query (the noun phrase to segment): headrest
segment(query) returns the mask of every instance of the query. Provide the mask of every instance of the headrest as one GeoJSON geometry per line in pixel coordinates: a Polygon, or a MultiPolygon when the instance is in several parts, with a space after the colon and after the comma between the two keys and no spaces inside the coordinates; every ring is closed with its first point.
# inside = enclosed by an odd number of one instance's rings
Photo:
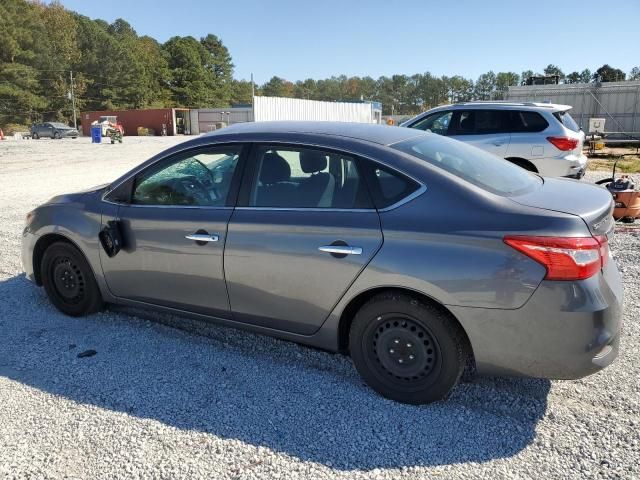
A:
{"type": "Polygon", "coordinates": [[[263,157],[263,161],[260,176],[261,183],[267,185],[290,180],[291,175],[291,169],[288,162],[281,156],[274,152],[266,152],[263,157]]]}
{"type": "Polygon", "coordinates": [[[300,163],[301,168],[304,173],[314,173],[319,172],[327,168],[327,160],[326,155],[316,150],[302,150],[299,155],[300,163]]]}

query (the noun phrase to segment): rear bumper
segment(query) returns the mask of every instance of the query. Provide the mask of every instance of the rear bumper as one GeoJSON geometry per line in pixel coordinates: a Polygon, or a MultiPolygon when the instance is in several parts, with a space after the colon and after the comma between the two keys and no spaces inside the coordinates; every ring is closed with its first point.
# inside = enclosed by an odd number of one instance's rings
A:
{"type": "Polygon", "coordinates": [[[566,155],[567,156],[536,159],[531,160],[542,176],[577,178],[582,178],[587,168],[588,158],[583,154],[578,155],[574,154],[566,155]]]}
{"type": "Polygon", "coordinates": [[[622,310],[622,287],[619,274],[614,262],[610,261],[604,271],[589,279],[575,282],[543,281],[527,303],[519,309],[508,310],[450,307],[453,314],[457,316],[468,335],[472,346],[478,371],[485,374],[526,376],[555,379],[577,379],[594,373],[611,364],[618,355],[622,310]]]}

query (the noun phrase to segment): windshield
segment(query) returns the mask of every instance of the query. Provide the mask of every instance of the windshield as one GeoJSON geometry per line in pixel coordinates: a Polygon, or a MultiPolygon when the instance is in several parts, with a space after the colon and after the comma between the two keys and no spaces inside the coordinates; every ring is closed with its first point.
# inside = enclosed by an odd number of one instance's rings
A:
{"type": "Polygon", "coordinates": [[[62,123],[57,122],[53,122],[49,124],[55,128],[64,129],[72,129],[69,126],[62,123]]]}
{"type": "Polygon", "coordinates": [[[533,190],[543,182],[541,178],[499,157],[461,142],[436,135],[430,135],[422,137],[415,138],[390,146],[393,148],[411,155],[425,161],[485,190],[503,196],[511,196],[520,194],[533,190]]]}

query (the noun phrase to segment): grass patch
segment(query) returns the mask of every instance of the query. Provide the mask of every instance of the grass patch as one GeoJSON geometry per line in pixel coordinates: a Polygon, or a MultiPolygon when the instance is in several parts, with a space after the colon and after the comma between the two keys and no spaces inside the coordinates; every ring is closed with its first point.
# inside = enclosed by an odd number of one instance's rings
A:
{"type": "Polygon", "coordinates": [[[625,173],[640,173],[640,157],[633,156],[631,157],[625,157],[612,156],[608,157],[593,157],[589,158],[587,170],[606,170],[611,171],[616,160],[618,160],[616,172],[625,173]]]}

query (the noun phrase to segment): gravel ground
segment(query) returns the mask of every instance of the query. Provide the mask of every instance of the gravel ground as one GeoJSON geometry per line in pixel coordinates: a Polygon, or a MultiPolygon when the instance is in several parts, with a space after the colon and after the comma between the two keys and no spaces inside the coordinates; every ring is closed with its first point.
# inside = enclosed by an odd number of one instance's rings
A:
{"type": "MultiPolygon", "coordinates": [[[[349,359],[268,338],[180,319],[112,310],[83,319],[66,318],[54,310],[42,291],[23,279],[19,260],[20,234],[26,212],[51,196],[109,181],[149,156],[181,140],[173,138],[126,138],[124,145],[91,145],[88,140],[0,141],[0,477],[69,478],[346,478],[640,478],[640,231],[617,235],[612,247],[625,280],[626,310],[621,356],[611,368],[580,381],[480,378],[460,385],[448,402],[419,407],[396,404],[376,395],[361,383],[349,359]]],[[[606,176],[606,172],[588,172],[591,180],[606,176]]]]}

